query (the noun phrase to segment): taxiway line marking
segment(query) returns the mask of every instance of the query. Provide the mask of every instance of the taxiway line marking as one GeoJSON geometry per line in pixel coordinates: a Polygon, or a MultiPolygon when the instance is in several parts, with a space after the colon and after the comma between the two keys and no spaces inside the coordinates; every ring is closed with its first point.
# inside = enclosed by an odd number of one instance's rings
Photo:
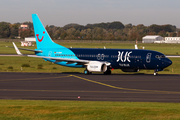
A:
{"type": "Polygon", "coordinates": [[[27,80],[36,80],[47,79],[56,78],[60,78],[71,77],[71,75],[67,75],[69,76],[65,76],[53,77],[39,78],[29,78],[15,79],[8,79],[0,80],[1,81],[15,81],[18,80],[16,81],[27,80]]]}
{"type": "Polygon", "coordinates": [[[24,92],[22,91],[35,92],[78,92],[87,93],[85,92],[91,93],[89,92],[96,93],[143,93],[141,92],[131,92],[117,91],[88,91],[74,90],[35,90],[21,89],[0,89],[0,91],[19,91],[24,92]]]}
{"type": "MultiPolygon", "coordinates": [[[[112,81],[123,81],[127,82],[132,81],[132,82],[139,81],[168,81],[170,79],[154,79],[152,80],[100,80],[101,82],[112,81]]],[[[171,81],[176,80],[178,79],[171,79],[171,81]]]]}
{"type": "Polygon", "coordinates": [[[121,90],[137,91],[143,92],[158,93],[174,94],[180,94],[180,92],[172,91],[166,91],[152,90],[148,90],[138,89],[126,88],[118,87],[104,83],[92,80],[81,77],[74,75],[70,75],[73,77],[84,80],[90,82],[94,83],[108,87],[121,90]]]}
{"type": "MultiPolygon", "coordinates": [[[[137,91],[132,92],[128,91],[129,92],[125,91],[127,92],[123,91],[85,91],[81,90],[83,91],[79,90],[35,90],[21,89],[0,89],[0,91],[12,91],[16,92],[14,91],[27,92],[56,92],[61,93],[65,92],[68,93],[69,92],[78,93],[76,92],[80,93],[78,92],[83,93],[125,93],[123,94],[128,93],[135,93],[140,94],[138,93],[147,94],[152,94],[149,92],[135,92],[137,91]]],[[[169,94],[167,93],[154,93],[157,94],[169,94]]]]}

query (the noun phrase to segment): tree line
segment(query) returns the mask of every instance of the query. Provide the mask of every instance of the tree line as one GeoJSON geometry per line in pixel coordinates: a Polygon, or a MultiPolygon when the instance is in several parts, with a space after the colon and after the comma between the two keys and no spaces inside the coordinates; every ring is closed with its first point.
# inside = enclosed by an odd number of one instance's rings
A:
{"type": "MultiPolygon", "coordinates": [[[[178,29],[174,26],[169,24],[165,25],[158,25],[154,24],[149,26],[145,26],[142,24],[137,25],[127,24],[125,25],[118,21],[106,23],[89,24],[85,25],[85,26],[77,24],[68,24],[63,27],[58,27],[53,25],[47,26],[49,25],[46,25],[46,29],[51,37],[52,39],[71,40],[120,40],[124,41],[133,40],[142,40],[142,36],[143,37],[147,35],[159,35],[163,37],[168,37],[166,36],[172,37],[179,36],[180,32],[178,32],[178,29]]],[[[24,22],[23,24],[25,24],[29,26],[29,30],[21,30],[20,26],[21,24],[22,23],[16,23],[12,24],[7,22],[0,22],[0,38],[7,38],[14,39],[18,37],[16,36],[20,36],[22,38],[33,36],[34,36],[33,23],[31,22],[24,22]]]]}

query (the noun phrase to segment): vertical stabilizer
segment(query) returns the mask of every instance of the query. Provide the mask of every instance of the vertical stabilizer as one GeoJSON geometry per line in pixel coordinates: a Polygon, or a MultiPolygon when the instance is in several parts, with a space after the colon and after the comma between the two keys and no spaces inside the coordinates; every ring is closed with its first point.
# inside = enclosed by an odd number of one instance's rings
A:
{"type": "Polygon", "coordinates": [[[36,39],[37,49],[50,48],[66,48],[53,42],[49,35],[44,27],[37,14],[32,14],[32,17],[34,29],[35,37],[36,39]]]}

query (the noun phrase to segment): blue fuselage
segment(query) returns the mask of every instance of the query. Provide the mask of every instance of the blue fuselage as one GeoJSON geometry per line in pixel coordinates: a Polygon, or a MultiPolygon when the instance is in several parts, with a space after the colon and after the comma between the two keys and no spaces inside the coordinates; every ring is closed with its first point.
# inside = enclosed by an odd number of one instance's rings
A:
{"type": "MultiPolygon", "coordinates": [[[[172,64],[172,61],[166,57],[165,56],[165,55],[159,52],[150,50],[130,49],[101,49],[81,48],[68,48],[68,50],[67,52],[67,48],[60,48],[56,49],[55,48],[51,49],[47,49],[41,50],[44,52],[42,53],[35,53],[40,56],[45,56],[61,58],[76,59],[83,60],[98,61],[111,63],[110,67],[116,69],[156,69],[159,71],[160,71],[172,64]]],[[[85,67],[84,65],[80,65],[76,63],[68,64],[67,63],[67,62],[51,60],[52,59],[44,59],[54,63],[65,66],[74,67],[85,67]]]]}

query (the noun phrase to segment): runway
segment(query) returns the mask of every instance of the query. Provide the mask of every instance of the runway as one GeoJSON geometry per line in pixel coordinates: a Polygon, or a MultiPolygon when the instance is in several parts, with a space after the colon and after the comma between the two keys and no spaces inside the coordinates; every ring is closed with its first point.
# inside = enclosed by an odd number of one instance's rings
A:
{"type": "Polygon", "coordinates": [[[52,73],[20,73],[2,72],[0,75],[0,99],[19,99],[42,100],[77,100],[100,101],[128,101],[139,102],[143,101],[148,102],[180,102],[180,75],[168,75],[160,74],[157,76],[142,74],[130,74],[108,75],[95,74],[91,75],[86,75],[78,73],[66,73],[62,74],[52,73]]]}

